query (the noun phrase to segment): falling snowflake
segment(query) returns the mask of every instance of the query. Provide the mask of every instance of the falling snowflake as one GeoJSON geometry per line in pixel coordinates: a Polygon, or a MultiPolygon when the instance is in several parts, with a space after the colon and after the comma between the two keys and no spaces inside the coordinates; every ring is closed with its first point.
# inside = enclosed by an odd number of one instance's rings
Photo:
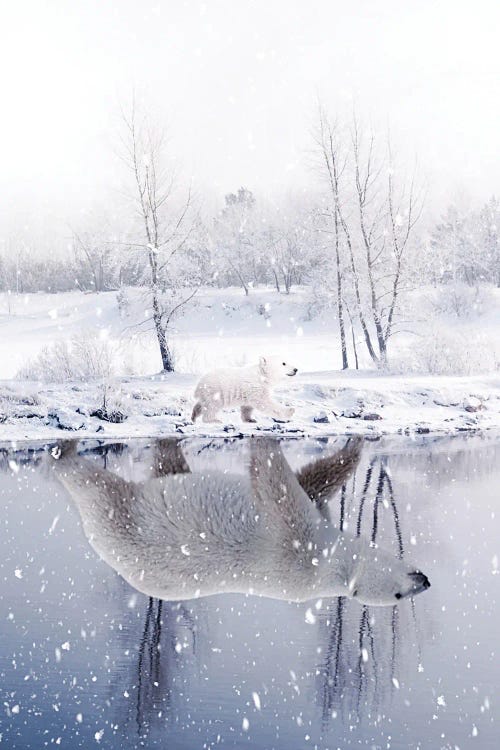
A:
{"type": "Polygon", "coordinates": [[[261,710],[261,703],[259,694],[257,692],[253,692],[252,695],[253,700],[255,707],[257,710],[261,710]]]}
{"type": "Polygon", "coordinates": [[[19,471],[19,466],[15,461],[11,460],[9,460],[9,467],[13,473],[17,474],[19,471]]]}
{"type": "Polygon", "coordinates": [[[54,531],[59,520],[60,516],[58,515],[57,514],[54,518],[51,526],[48,533],[51,535],[54,531]]]}
{"type": "Polygon", "coordinates": [[[306,623],[310,624],[314,624],[316,621],[316,616],[315,616],[310,608],[308,608],[305,615],[305,619],[306,623]]]}

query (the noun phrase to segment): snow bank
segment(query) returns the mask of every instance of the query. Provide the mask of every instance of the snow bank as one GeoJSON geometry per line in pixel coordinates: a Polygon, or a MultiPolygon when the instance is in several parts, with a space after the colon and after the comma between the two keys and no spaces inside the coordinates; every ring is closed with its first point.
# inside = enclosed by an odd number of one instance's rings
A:
{"type": "Polygon", "coordinates": [[[120,422],[109,421],[99,411],[102,401],[102,387],[96,384],[43,385],[39,383],[0,381],[0,441],[15,441],[25,439],[50,439],[72,436],[110,438],[148,437],[170,435],[228,436],[273,433],[285,436],[312,436],[350,434],[389,434],[393,433],[420,434],[437,431],[449,433],[470,430],[500,429],[500,377],[413,377],[383,376],[368,372],[349,373],[325,372],[299,375],[275,393],[279,400],[295,407],[295,415],[289,423],[279,423],[260,414],[256,424],[242,423],[238,411],[225,412],[222,424],[209,425],[198,422],[194,425],[190,421],[196,377],[179,374],[117,380],[108,391],[110,410],[123,416],[120,422]]]}

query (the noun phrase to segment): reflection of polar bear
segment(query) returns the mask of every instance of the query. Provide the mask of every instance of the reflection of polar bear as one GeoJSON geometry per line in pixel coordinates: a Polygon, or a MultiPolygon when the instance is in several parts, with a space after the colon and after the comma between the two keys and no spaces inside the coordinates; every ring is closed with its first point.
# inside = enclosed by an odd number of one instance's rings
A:
{"type": "Polygon", "coordinates": [[[363,539],[338,531],[322,514],[319,506],[341,487],[358,462],[361,443],[349,440],[343,450],[307,465],[297,474],[293,473],[277,441],[258,439],[250,441],[251,459],[246,476],[222,471],[191,471],[177,440],[163,440],[156,443],[157,459],[153,466],[155,477],[145,482],[129,482],[98,465],[95,460],[83,458],[66,445],[55,465],[56,473],[78,506],[86,535],[97,553],[133,586],[147,595],[170,600],[179,600],[225,592],[254,594],[287,600],[303,601],[322,596],[349,596],[365,604],[394,605],[399,599],[419,593],[430,586],[425,575],[409,564],[363,539]]]}
{"type": "Polygon", "coordinates": [[[202,414],[202,422],[217,422],[216,414],[220,409],[240,406],[242,420],[246,422],[255,422],[251,415],[254,408],[278,419],[290,419],[295,409],[282,406],[271,399],[271,387],[284,376],[294,376],[298,370],[280,357],[260,357],[258,365],[239,368],[218,369],[204,376],[197,385],[195,392],[197,400],[192,413],[192,421],[202,414]]]}

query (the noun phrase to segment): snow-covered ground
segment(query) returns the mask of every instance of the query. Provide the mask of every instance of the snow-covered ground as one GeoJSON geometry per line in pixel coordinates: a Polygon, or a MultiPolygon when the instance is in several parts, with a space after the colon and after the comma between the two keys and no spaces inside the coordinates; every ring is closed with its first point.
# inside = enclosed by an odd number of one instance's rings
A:
{"type": "MultiPolygon", "coordinates": [[[[326,314],[309,321],[304,320],[308,297],[307,289],[300,289],[290,295],[278,294],[273,289],[255,290],[246,298],[241,289],[232,288],[221,290],[211,289],[200,291],[184,314],[176,320],[170,340],[175,354],[177,371],[185,373],[199,373],[216,366],[236,366],[254,361],[264,352],[286,352],[289,359],[296,360],[301,371],[336,369],[339,363],[335,322],[326,314]]],[[[149,299],[136,288],[128,292],[131,304],[127,316],[120,316],[115,292],[92,294],[75,292],[53,295],[41,293],[19,296],[0,294],[0,379],[14,377],[19,369],[44,346],[50,345],[56,340],[67,340],[82,332],[97,332],[121,346],[126,356],[128,371],[138,375],[147,375],[158,371],[161,366],[157,345],[151,332],[149,299]]]]}
{"type": "MultiPolygon", "coordinates": [[[[500,428],[500,372],[464,376],[392,375],[371,370],[359,340],[360,371],[341,372],[335,319],[329,310],[309,320],[307,291],[301,288],[290,295],[279,295],[273,290],[255,290],[246,298],[240,289],[200,291],[195,306],[177,321],[172,340],[178,366],[175,375],[153,375],[161,368],[155,341],[149,329],[147,299],[137,291],[132,292],[128,316],[120,316],[115,293],[9,296],[0,294],[0,441],[53,438],[76,431],[83,435],[108,438],[173,434],[259,434],[265,431],[297,435],[447,431],[500,428]],[[248,364],[264,353],[279,353],[300,368],[298,377],[286,381],[276,392],[277,398],[296,407],[292,421],[283,425],[261,416],[255,425],[242,424],[237,412],[226,413],[223,425],[191,424],[194,386],[199,375],[211,367],[248,364]],[[126,420],[115,425],[90,414],[102,405],[103,386],[98,381],[52,383],[14,380],[14,375],[44,348],[59,340],[67,340],[85,331],[109,341],[116,355],[116,372],[107,387],[108,404],[124,413],[126,420]]],[[[500,341],[500,296],[490,310],[474,321],[478,336],[489,330],[490,340],[500,341]]],[[[416,337],[406,334],[393,343],[395,360],[411,348],[416,337]]],[[[464,330],[472,331],[470,320],[464,330]]]]}
{"type": "Polygon", "coordinates": [[[258,424],[244,424],[236,411],[226,413],[222,424],[209,425],[198,422],[194,426],[190,420],[196,376],[178,374],[144,378],[122,379],[115,384],[114,400],[126,420],[116,425],[89,415],[100,406],[102,395],[98,386],[78,383],[42,386],[37,383],[4,381],[0,384],[0,441],[69,436],[75,430],[89,437],[120,438],[174,434],[222,435],[259,434],[271,431],[281,435],[376,434],[403,432],[410,434],[437,431],[453,432],[457,431],[500,428],[500,376],[491,376],[462,378],[379,376],[364,372],[347,374],[332,371],[299,375],[289,384],[276,391],[277,398],[296,408],[295,416],[286,424],[259,415],[258,424]]]}

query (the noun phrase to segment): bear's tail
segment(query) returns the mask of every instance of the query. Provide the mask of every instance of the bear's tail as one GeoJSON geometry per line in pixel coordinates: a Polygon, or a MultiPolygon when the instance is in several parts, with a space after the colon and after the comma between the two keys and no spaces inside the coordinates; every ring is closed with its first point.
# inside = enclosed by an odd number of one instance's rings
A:
{"type": "Polygon", "coordinates": [[[193,409],[191,418],[193,422],[195,422],[197,418],[202,412],[202,406],[200,402],[198,401],[195,405],[193,409]]]}

